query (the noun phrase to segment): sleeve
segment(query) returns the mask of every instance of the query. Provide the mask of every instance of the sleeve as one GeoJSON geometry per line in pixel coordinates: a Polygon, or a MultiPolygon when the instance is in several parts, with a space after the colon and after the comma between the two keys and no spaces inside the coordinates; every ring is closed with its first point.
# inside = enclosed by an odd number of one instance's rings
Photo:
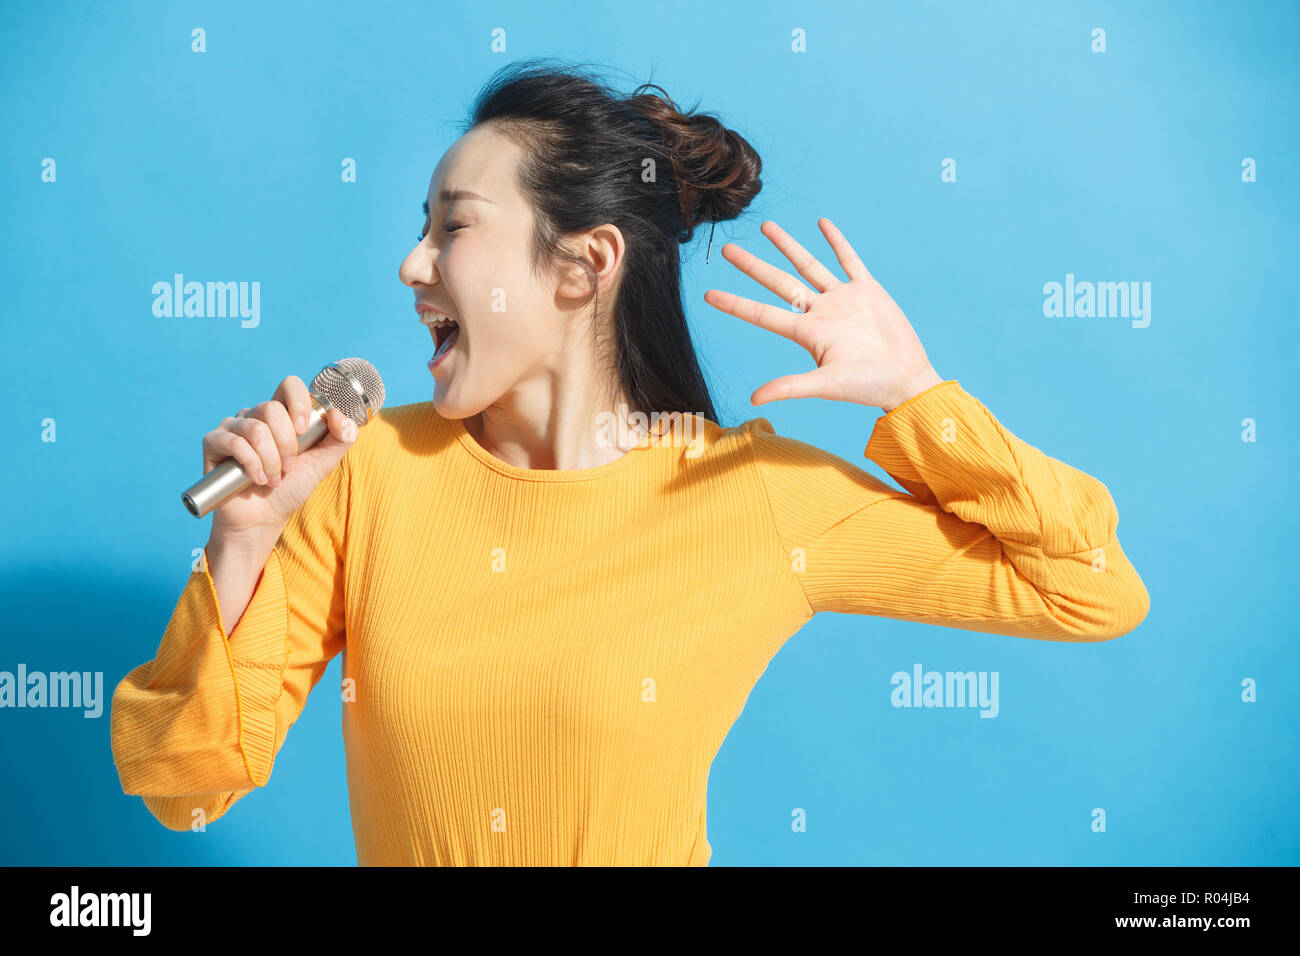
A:
{"type": "Polygon", "coordinates": [[[954,380],[947,380],[901,404],[877,420],[865,452],[907,491],[901,492],[859,468],[821,449],[773,433],[766,419],[751,420],[748,435],[780,543],[811,611],[830,611],[873,615],[1021,637],[1061,641],[1102,641],[1126,634],[1145,620],[1150,604],[1146,588],[1121,548],[1116,534],[1118,515],[1109,492],[1100,481],[1050,457],[1011,434],[954,380]]]}
{"type": "Polygon", "coordinates": [[[219,818],[241,797],[268,782],[276,755],[303,708],[307,697],[345,641],[344,561],[351,478],[350,453],[314,490],[286,526],[268,558],[248,606],[233,632],[227,637],[204,549],[200,569],[190,574],[153,659],[136,667],[116,686],[111,705],[111,748],[124,793],[140,795],[149,811],[169,830],[189,830],[198,809],[207,823],[219,818]]]}

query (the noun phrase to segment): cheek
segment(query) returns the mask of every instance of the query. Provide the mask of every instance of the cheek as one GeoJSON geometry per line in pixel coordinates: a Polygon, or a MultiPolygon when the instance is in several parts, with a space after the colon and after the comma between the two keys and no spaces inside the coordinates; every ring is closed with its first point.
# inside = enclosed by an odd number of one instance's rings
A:
{"type": "Polygon", "coordinates": [[[454,288],[462,278],[467,268],[471,263],[467,263],[465,255],[453,244],[442,249],[438,255],[437,262],[438,270],[444,283],[450,288],[454,288]]]}
{"type": "Polygon", "coordinates": [[[443,250],[439,261],[441,277],[448,295],[473,329],[475,339],[485,344],[491,340],[512,344],[516,350],[532,353],[545,348],[553,338],[552,331],[545,328],[546,318],[554,313],[554,296],[540,285],[522,251],[517,250],[505,256],[484,254],[482,241],[472,246],[463,240],[459,245],[454,241],[443,250]]]}

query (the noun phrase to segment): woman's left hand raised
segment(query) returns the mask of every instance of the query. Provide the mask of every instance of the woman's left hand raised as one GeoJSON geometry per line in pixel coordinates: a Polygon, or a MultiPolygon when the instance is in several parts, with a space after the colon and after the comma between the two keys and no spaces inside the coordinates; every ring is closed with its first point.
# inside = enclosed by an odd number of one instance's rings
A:
{"type": "Polygon", "coordinates": [[[844,237],[827,217],[817,222],[849,279],[842,282],[772,220],[760,228],[816,291],[811,290],[788,273],[757,258],[734,243],[724,244],[720,254],[736,267],[791,305],[786,308],[764,304],[711,288],[705,294],[705,301],[721,310],[794,341],[809,352],[819,367],[809,372],[779,377],[759,387],[750,398],[754,406],[777,400],[812,397],[878,406],[887,412],[943,380],[932,367],[917,336],[901,310],[870,273],[844,237]]]}

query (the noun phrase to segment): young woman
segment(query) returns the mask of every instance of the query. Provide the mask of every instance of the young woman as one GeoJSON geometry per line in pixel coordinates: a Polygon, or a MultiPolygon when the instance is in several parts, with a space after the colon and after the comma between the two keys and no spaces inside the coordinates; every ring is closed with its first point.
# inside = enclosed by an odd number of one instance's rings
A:
{"type": "Polygon", "coordinates": [[[435,344],[433,400],[388,408],[361,431],[331,411],[329,438],[293,460],[308,395],[297,377],[204,437],[205,469],[233,455],[260,481],[216,510],[203,564],[184,588],[156,656],[123,678],[112,701],[112,748],[123,787],[172,830],[212,821],[269,778],[276,753],[330,660],[343,651],[344,742],[357,853],[360,864],[706,865],[706,792],[710,763],[770,659],[817,610],[876,615],[1051,641],[1100,641],[1128,633],[1147,615],[1148,593],[1116,540],[1117,512],[1105,485],[1017,439],[955,381],[936,374],[908,321],[829,220],[819,223],[847,278],[841,279],[771,222],[763,230],[805,281],[729,244],[726,259],[794,308],[766,305],[710,289],[707,303],[806,347],[818,368],[763,384],[753,403],[810,396],[882,408],[865,451],[907,490],[899,491],[830,453],[775,433],[765,418],[721,426],[696,359],[681,303],[679,247],[699,225],[738,217],[760,189],[760,159],[747,141],[709,115],[685,114],[648,84],[625,99],[582,70],[526,63],[506,68],[479,94],[466,132],[438,162],[428,190],[423,230],[399,271],[435,344]]]}

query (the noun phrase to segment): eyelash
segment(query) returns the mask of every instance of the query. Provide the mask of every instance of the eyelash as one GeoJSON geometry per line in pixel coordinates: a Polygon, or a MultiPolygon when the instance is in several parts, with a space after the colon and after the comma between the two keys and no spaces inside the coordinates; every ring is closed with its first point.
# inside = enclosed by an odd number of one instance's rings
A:
{"type": "MultiPolygon", "coordinates": [[[[466,227],[466,224],[450,224],[444,226],[444,230],[449,233],[454,233],[466,227]]],[[[421,243],[427,234],[423,233],[417,235],[417,241],[421,243]]]]}

